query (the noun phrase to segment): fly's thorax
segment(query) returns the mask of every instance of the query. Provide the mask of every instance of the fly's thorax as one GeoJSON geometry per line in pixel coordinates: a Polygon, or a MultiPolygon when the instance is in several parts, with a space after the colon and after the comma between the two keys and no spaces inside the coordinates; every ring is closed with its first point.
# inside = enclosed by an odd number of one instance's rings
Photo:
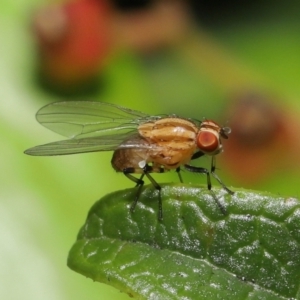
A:
{"type": "Polygon", "coordinates": [[[188,120],[180,118],[172,117],[163,118],[158,120],[154,122],[149,122],[142,124],[138,127],[139,134],[143,137],[149,139],[154,142],[169,142],[169,141],[187,143],[191,142],[195,142],[195,140],[198,129],[195,124],[188,120]]]}
{"type": "Polygon", "coordinates": [[[139,134],[144,138],[156,145],[149,153],[149,159],[153,163],[159,164],[166,169],[174,169],[185,163],[189,162],[196,148],[196,138],[198,130],[197,126],[192,122],[185,119],[174,117],[166,117],[153,122],[149,122],[142,124],[138,127],[139,134]]]}

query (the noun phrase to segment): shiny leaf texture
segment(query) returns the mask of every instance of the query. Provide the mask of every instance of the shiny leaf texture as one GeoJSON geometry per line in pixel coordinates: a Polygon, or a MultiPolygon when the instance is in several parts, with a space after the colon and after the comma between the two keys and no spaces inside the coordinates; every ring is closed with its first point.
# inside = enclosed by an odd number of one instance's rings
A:
{"type": "Polygon", "coordinates": [[[70,268],[96,281],[107,283],[137,299],[273,299],[300,299],[300,200],[293,198],[287,198],[259,192],[239,190],[232,196],[221,189],[214,189],[215,195],[226,209],[226,216],[222,213],[211,193],[205,187],[177,184],[162,185],[163,221],[157,219],[157,193],[152,186],[145,186],[134,214],[129,209],[135,195],[136,189],[129,189],[109,194],[94,204],[89,213],[86,222],[79,232],[77,239],[69,253],[68,264],[70,268]]]}

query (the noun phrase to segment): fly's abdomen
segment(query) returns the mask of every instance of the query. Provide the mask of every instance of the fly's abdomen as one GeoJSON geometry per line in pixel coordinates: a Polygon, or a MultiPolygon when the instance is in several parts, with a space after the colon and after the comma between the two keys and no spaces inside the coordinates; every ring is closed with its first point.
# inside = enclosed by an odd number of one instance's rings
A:
{"type": "Polygon", "coordinates": [[[133,173],[143,173],[143,168],[148,161],[148,157],[147,150],[142,149],[144,150],[137,149],[131,148],[133,149],[119,149],[115,150],[115,151],[112,158],[111,163],[114,169],[118,172],[122,172],[126,169],[132,168],[136,171],[133,173]]]}
{"type": "Polygon", "coordinates": [[[112,158],[111,163],[114,169],[118,172],[122,172],[126,169],[131,168],[135,169],[135,173],[143,173],[143,169],[142,169],[145,164],[149,162],[149,152],[150,146],[149,142],[145,139],[138,135],[135,135],[125,141],[115,150],[112,158]]]}

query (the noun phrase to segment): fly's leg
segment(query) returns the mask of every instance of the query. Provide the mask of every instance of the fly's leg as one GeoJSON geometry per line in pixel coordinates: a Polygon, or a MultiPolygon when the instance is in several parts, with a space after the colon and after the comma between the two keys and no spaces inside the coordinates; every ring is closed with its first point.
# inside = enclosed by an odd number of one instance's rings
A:
{"type": "Polygon", "coordinates": [[[176,171],[178,175],[180,182],[183,183],[183,180],[180,172],[181,170],[179,166],[177,169],[176,167],[176,171]]]}
{"type": "Polygon", "coordinates": [[[133,168],[127,168],[123,170],[124,175],[131,180],[136,183],[137,191],[135,198],[130,208],[130,211],[133,212],[134,212],[135,208],[141,193],[143,185],[144,185],[144,181],[142,180],[145,174],[142,174],[140,178],[138,178],[134,177],[131,173],[135,173],[135,169],[133,168]]]}
{"type": "MultiPolygon", "coordinates": [[[[233,195],[235,193],[232,191],[228,188],[226,186],[221,180],[215,172],[216,168],[216,160],[215,156],[212,156],[211,167],[211,172],[210,172],[212,175],[220,184],[230,195],[233,195]]],[[[194,153],[191,159],[192,160],[199,158],[205,154],[199,150],[198,152],[194,153]]],[[[209,178],[208,170],[203,168],[198,168],[203,171],[198,172],[201,173],[207,174],[207,175],[209,178]],[[204,169],[205,171],[202,170],[204,169]]],[[[189,167],[196,168],[188,165],[186,165],[185,164],[186,169],[192,172],[196,172],[198,171],[194,171],[188,168],[187,167],[187,166],[189,167]]],[[[208,189],[211,190],[210,178],[206,179],[208,180],[208,189]]]]}
{"type": "Polygon", "coordinates": [[[146,165],[143,169],[144,169],[144,171],[143,175],[146,175],[149,180],[155,188],[156,189],[158,190],[158,219],[161,220],[163,219],[162,200],[161,197],[161,187],[154,179],[149,173],[152,172],[160,173],[164,173],[165,171],[165,169],[161,167],[155,166],[151,167],[153,166],[146,165]]]}
{"type": "Polygon", "coordinates": [[[148,172],[144,174],[148,177],[148,178],[152,184],[158,191],[158,219],[161,220],[163,219],[162,206],[161,191],[161,187],[148,172]]]}
{"type": "Polygon", "coordinates": [[[197,167],[186,164],[185,166],[184,164],[185,169],[191,172],[203,174],[206,174],[207,178],[207,184],[208,190],[211,190],[211,180],[209,172],[206,168],[201,167],[197,167]]]}
{"type": "Polygon", "coordinates": [[[222,213],[222,214],[226,215],[227,213],[225,208],[219,201],[215,194],[211,189],[211,180],[209,172],[206,168],[201,167],[197,167],[189,165],[185,165],[185,167],[188,171],[196,173],[206,174],[207,176],[207,187],[211,194],[212,194],[213,198],[218,206],[222,213]]]}
{"type": "Polygon", "coordinates": [[[217,175],[215,172],[216,166],[215,160],[216,161],[214,156],[212,157],[211,166],[211,173],[212,175],[220,184],[230,195],[232,195],[235,193],[228,188],[226,186],[217,175]]]}
{"type": "MultiPolygon", "coordinates": [[[[143,178],[145,174],[143,173],[139,179],[138,180],[138,184],[137,182],[136,187],[140,186],[140,182],[143,181],[144,183],[143,178]]],[[[132,175],[132,177],[133,177],[133,176],[132,175]]],[[[135,177],[135,179],[136,179],[136,178],[135,177]]],[[[143,185],[143,184],[142,183],[142,185],[143,185]]]]}
{"type": "MultiPolygon", "coordinates": [[[[127,168],[123,170],[124,175],[131,180],[136,183],[136,188],[137,186],[138,190],[133,203],[132,204],[130,210],[132,212],[134,212],[137,203],[141,193],[143,185],[144,185],[143,176],[144,178],[145,174],[155,188],[156,189],[158,190],[158,219],[161,220],[163,219],[162,207],[161,192],[161,187],[154,179],[154,178],[148,173],[153,172],[153,168],[149,165],[145,165],[143,168],[143,173],[140,178],[138,178],[134,177],[131,173],[136,173],[136,169],[134,168],[127,168]]],[[[163,168],[159,168],[159,170],[155,170],[156,172],[158,171],[162,173],[164,170],[163,168]]]]}
{"type": "Polygon", "coordinates": [[[200,151],[199,151],[197,152],[196,152],[192,155],[191,160],[197,159],[205,155],[204,154],[204,153],[200,151]]]}
{"type": "Polygon", "coordinates": [[[220,210],[225,217],[227,214],[226,208],[223,206],[219,200],[216,195],[213,191],[214,190],[210,190],[211,195],[212,193],[213,198],[215,201],[220,210]]]}

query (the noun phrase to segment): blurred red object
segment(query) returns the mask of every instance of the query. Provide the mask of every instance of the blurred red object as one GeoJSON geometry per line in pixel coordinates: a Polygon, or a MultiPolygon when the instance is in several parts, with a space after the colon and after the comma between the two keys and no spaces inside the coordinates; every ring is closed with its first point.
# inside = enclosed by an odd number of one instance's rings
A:
{"type": "Polygon", "coordinates": [[[33,24],[36,35],[39,48],[40,60],[40,67],[42,75],[54,85],[66,86],[75,85],[82,81],[95,75],[98,71],[100,66],[106,63],[111,47],[111,28],[110,24],[111,18],[111,9],[107,1],[103,0],[75,0],[64,3],[51,4],[42,8],[35,13],[33,24]]]}
{"type": "Polygon", "coordinates": [[[187,4],[181,0],[170,1],[166,0],[154,1],[144,8],[121,12],[107,0],[74,0],[66,2],[48,5],[35,12],[33,23],[40,56],[40,62],[39,66],[42,77],[48,86],[56,88],[69,89],[80,86],[82,82],[86,82],[101,71],[104,65],[108,62],[110,53],[126,49],[141,54],[152,52],[175,43],[180,40],[188,28],[189,18],[187,11],[187,4]]]}
{"type": "Polygon", "coordinates": [[[263,95],[256,93],[247,93],[235,99],[229,107],[227,114],[232,132],[228,141],[226,141],[225,150],[223,155],[222,162],[231,172],[236,179],[246,187],[252,186],[259,183],[263,180],[275,173],[290,168],[294,168],[299,165],[299,159],[300,141],[295,135],[300,129],[300,123],[294,114],[290,111],[274,104],[274,101],[270,101],[263,95]]]}

